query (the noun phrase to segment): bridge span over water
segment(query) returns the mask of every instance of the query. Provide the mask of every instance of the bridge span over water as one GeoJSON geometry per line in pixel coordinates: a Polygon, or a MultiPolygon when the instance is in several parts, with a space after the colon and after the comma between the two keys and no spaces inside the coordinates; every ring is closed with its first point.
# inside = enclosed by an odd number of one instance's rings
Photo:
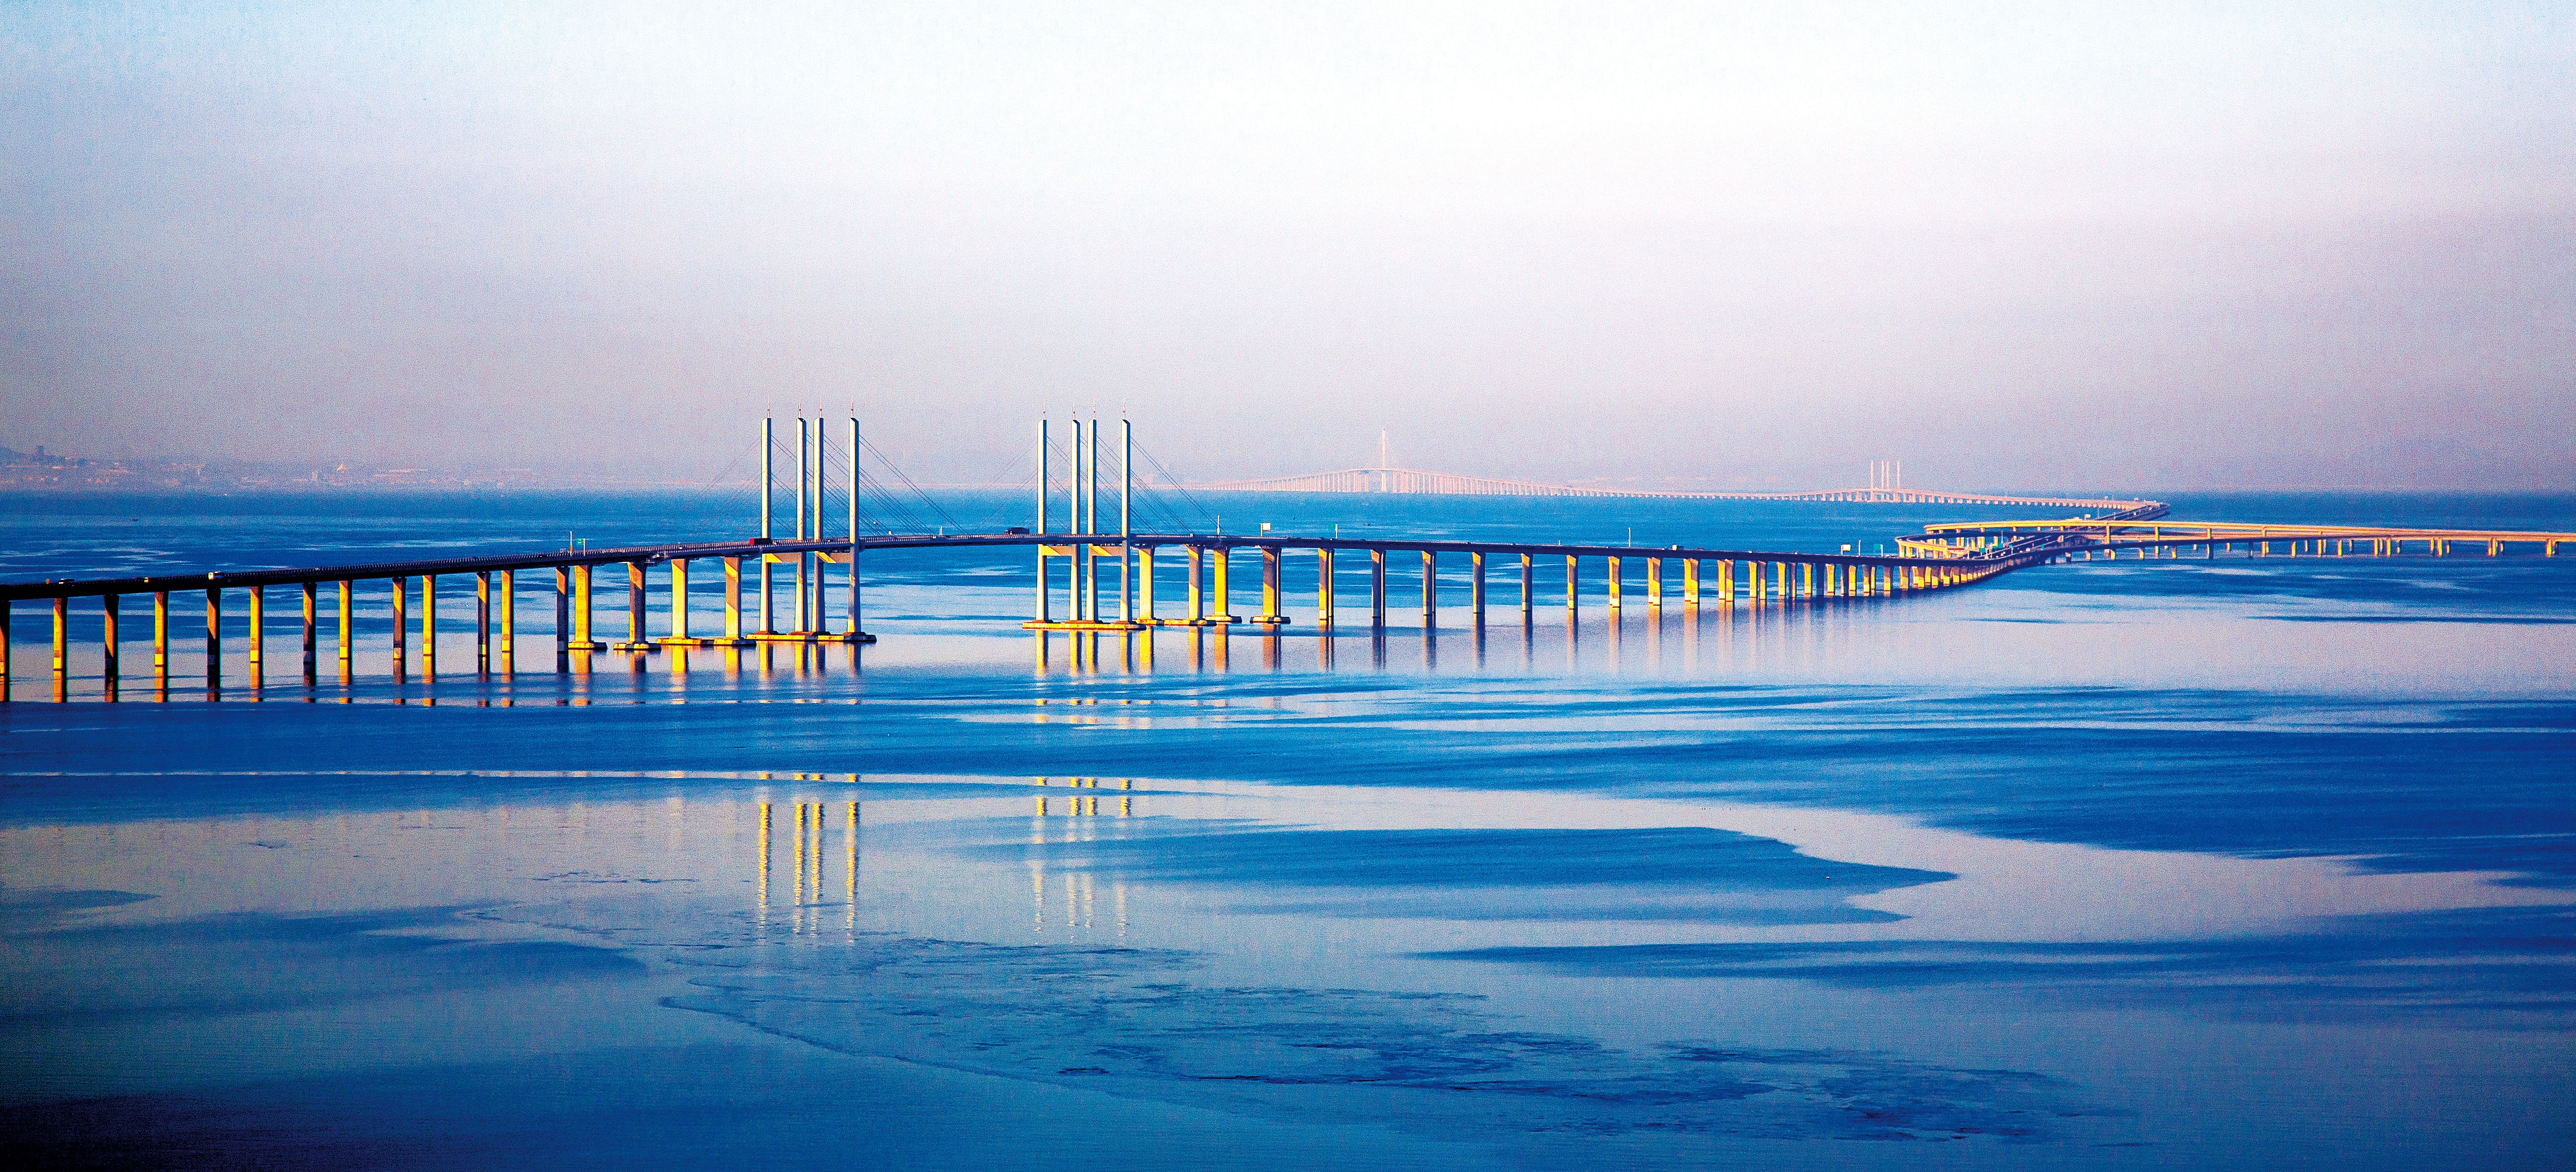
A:
{"type": "Polygon", "coordinates": [[[2311,551],[2445,554],[2455,541],[2480,540],[2492,554],[2520,542],[2548,554],[2576,535],[2174,522],[2158,501],[2012,498],[1874,488],[1843,494],[1653,494],[1685,499],[1846,500],[2048,505],[2089,510],[2075,519],[1935,524],[1888,555],[1598,543],[1139,531],[1133,524],[1129,431],[1120,423],[1114,529],[1101,524],[1101,425],[1077,423],[1060,530],[1046,425],[1038,430],[1034,527],[966,534],[861,532],[858,423],[849,420],[847,512],[841,533],[828,533],[823,479],[829,440],[798,420],[793,531],[777,535],[767,454],[756,537],[609,549],[572,549],[296,568],[225,569],[123,578],[0,583],[0,701],[8,697],[12,621],[21,602],[49,604],[54,697],[66,698],[72,601],[98,600],[106,697],[114,699],[123,673],[123,599],[149,598],[152,677],[166,689],[172,665],[173,605],[202,597],[205,683],[211,697],[222,690],[227,600],[245,606],[248,675],[256,688],[267,670],[270,590],[283,590],[299,612],[297,658],[307,684],[320,674],[327,629],[340,681],[351,679],[358,640],[355,600],[362,588],[383,591],[391,612],[383,643],[394,677],[408,677],[415,599],[421,675],[436,674],[442,581],[470,580],[475,671],[515,670],[520,599],[531,590],[552,604],[551,645],[559,672],[594,655],[761,644],[864,645],[862,559],[873,552],[910,549],[1019,550],[1035,556],[1036,582],[1027,630],[1076,634],[1076,656],[1101,635],[1148,638],[1155,627],[1250,628],[1271,635],[1290,625],[1292,607],[1327,636],[1342,623],[1340,558],[1364,559],[1367,629],[1387,629],[1390,580],[1417,572],[1422,629],[1437,630],[1441,559],[1466,560],[1469,624],[1482,631],[1496,608],[1528,627],[1550,586],[1572,621],[1583,604],[1585,565],[1598,565],[1606,609],[1775,606],[1892,598],[1975,583],[2022,567],[2130,549],[2270,552],[2275,541],[2311,551]],[[721,630],[693,630],[691,567],[711,563],[721,572],[721,630]],[[595,578],[603,568],[624,584],[618,640],[600,639],[595,578]],[[1161,555],[1186,562],[1176,606],[1157,597],[1161,555]],[[1259,575],[1252,614],[1236,612],[1238,562],[1259,575]],[[1497,603],[1487,584],[1497,574],[1511,594],[1497,603]]]}

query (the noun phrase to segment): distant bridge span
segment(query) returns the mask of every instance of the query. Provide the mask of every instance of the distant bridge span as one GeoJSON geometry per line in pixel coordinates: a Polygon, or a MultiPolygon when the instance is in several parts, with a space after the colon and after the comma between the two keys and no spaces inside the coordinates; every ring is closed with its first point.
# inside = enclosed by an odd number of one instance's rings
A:
{"type": "Polygon", "coordinates": [[[1660,491],[1588,487],[1471,476],[1401,468],[1354,468],[1299,476],[1203,483],[1192,487],[1222,491],[1535,497],[1631,498],[1687,500],[1794,501],[1925,504],[1976,504],[2127,511],[2151,502],[2111,498],[2036,497],[1872,487],[1777,493],[1660,491]]]}

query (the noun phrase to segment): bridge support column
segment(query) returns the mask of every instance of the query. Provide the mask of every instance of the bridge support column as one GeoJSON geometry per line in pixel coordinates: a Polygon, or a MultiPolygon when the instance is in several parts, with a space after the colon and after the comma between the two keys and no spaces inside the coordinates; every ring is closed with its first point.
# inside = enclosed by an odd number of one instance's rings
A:
{"type": "Polygon", "coordinates": [[[1202,588],[1205,551],[1204,546],[1192,545],[1187,547],[1189,575],[1189,584],[1187,592],[1188,618],[1192,625],[1200,625],[1206,621],[1206,605],[1202,588]]]}
{"type": "MultiPolygon", "coordinates": [[[[689,559],[674,557],[668,559],[669,575],[669,604],[670,612],[669,633],[657,643],[662,645],[675,646],[693,646],[698,642],[689,635],[688,620],[689,589],[687,564],[689,559]]],[[[828,622],[820,621],[825,613],[818,605],[818,631],[828,626],[828,622]]]]}
{"type": "Polygon", "coordinates": [[[476,578],[476,668],[478,674],[488,674],[490,669],[491,614],[490,575],[488,571],[477,571],[476,578]]]}
{"type": "Polygon", "coordinates": [[[157,590],[154,595],[153,614],[153,665],[156,678],[161,685],[166,687],[169,667],[169,592],[157,590]]]}
{"type": "Polygon", "coordinates": [[[301,584],[302,656],[302,672],[306,685],[314,684],[317,678],[317,583],[309,581],[301,584]]]}
{"type": "Polygon", "coordinates": [[[1532,555],[1525,553],[1519,555],[1520,569],[1520,607],[1524,628],[1534,625],[1534,560],[1532,555]]]}
{"type": "Polygon", "coordinates": [[[1481,630],[1485,624],[1486,598],[1486,554],[1482,550],[1471,551],[1471,596],[1470,600],[1472,623],[1477,630],[1481,630]]]}
{"type": "Polygon", "coordinates": [[[1433,550],[1425,550],[1420,552],[1422,557],[1422,619],[1425,632],[1437,629],[1437,603],[1436,556],[1433,550]]]}
{"type": "MultiPolygon", "coordinates": [[[[853,530],[854,536],[845,556],[845,622],[847,639],[854,646],[874,642],[873,637],[864,634],[862,584],[859,557],[861,550],[853,530]]],[[[855,667],[859,661],[854,649],[852,662],[855,667]]]]}
{"type": "Polygon", "coordinates": [[[1334,624],[1335,551],[1329,547],[1318,547],[1317,620],[1319,627],[1328,631],[1334,624]]]}
{"type": "Polygon", "coordinates": [[[571,580],[572,640],[568,649],[572,651],[589,652],[606,650],[605,643],[595,638],[594,630],[593,583],[593,565],[578,564],[571,567],[571,580]]]}
{"type": "Polygon", "coordinates": [[[57,597],[52,600],[52,671],[57,701],[65,698],[68,674],[68,597],[57,597]]]}
{"type": "Polygon", "coordinates": [[[724,570],[724,587],[723,600],[725,620],[724,641],[729,644],[740,645],[743,641],[741,595],[742,581],[741,560],[737,555],[722,558],[724,570]]]}
{"type": "Polygon", "coordinates": [[[1615,615],[1622,609],[1622,584],[1623,572],[1622,559],[1617,556],[1611,556],[1606,559],[1606,575],[1607,609],[1615,615]]]}
{"type": "Polygon", "coordinates": [[[1735,567],[1737,563],[1732,559],[1721,559],[1716,562],[1716,574],[1715,587],[1721,604],[1731,607],[1736,599],[1735,567]]]}
{"type": "Polygon", "coordinates": [[[1700,605],[1700,558],[1683,559],[1683,594],[1685,607],[1694,610],[1700,605]]]}
{"type": "Polygon", "coordinates": [[[1659,611],[1662,605],[1663,581],[1661,558],[1651,557],[1646,559],[1647,575],[1647,588],[1649,609],[1659,611]]]}
{"type": "Polygon", "coordinates": [[[1568,614],[1568,624],[1571,629],[1579,615],[1579,558],[1574,555],[1566,555],[1565,563],[1565,604],[1568,614]]]}
{"type": "Polygon", "coordinates": [[[1371,587],[1372,631],[1383,631],[1386,625],[1386,574],[1385,553],[1384,549],[1371,549],[1371,587]]]}
{"type": "Polygon", "coordinates": [[[409,578],[394,578],[390,580],[391,633],[389,647],[391,672],[398,680],[407,676],[406,666],[408,633],[409,578]]]}
{"type": "Polygon", "coordinates": [[[10,646],[12,638],[11,621],[14,604],[7,600],[0,600],[0,704],[10,701],[10,646]]]}
{"type": "MultiPolygon", "coordinates": [[[[117,594],[103,595],[103,683],[106,699],[116,699],[121,681],[121,599],[117,594]]],[[[5,639],[5,634],[0,634],[0,639],[5,639]]]]}
{"type": "MultiPolygon", "coordinates": [[[[645,652],[653,649],[653,645],[646,639],[648,607],[647,597],[648,581],[646,565],[641,562],[628,562],[627,621],[627,638],[611,647],[612,651],[645,652]]],[[[800,623],[799,634],[810,634],[814,617],[809,608],[811,597],[800,597],[799,610],[800,623]]],[[[799,574],[800,596],[810,588],[812,578],[799,574]]],[[[809,555],[799,554],[801,561],[812,561],[809,555]]]]}
{"type": "Polygon", "coordinates": [[[1280,549],[1275,546],[1263,546],[1260,551],[1262,568],[1262,609],[1255,622],[1274,627],[1283,621],[1280,611],[1280,549]]]}
{"type": "Polygon", "coordinates": [[[503,672],[515,672],[515,570],[503,570],[496,573],[499,586],[496,598],[499,617],[499,634],[498,657],[503,672]]]}
{"type": "Polygon", "coordinates": [[[1154,545],[1136,546],[1136,573],[1138,584],[1138,617],[1145,623],[1152,626],[1157,620],[1157,610],[1155,588],[1154,545]]]}
{"type": "Polygon", "coordinates": [[[421,631],[423,674],[424,681],[436,675],[436,576],[423,574],[420,579],[422,587],[421,631]]]}
{"type": "Polygon", "coordinates": [[[352,669],[353,584],[350,579],[337,582],[337,662],[342,683],[348,682],[352,669]]]}
{"type": "Polygon", "coordinates": [[[206,682],[210,698],[219,693],[221,682],[221,593],[219,588],[209,588],[206,592],[206,682]]]}
{"type": "Polygon", "coordinates": [[[251,685],[256,689],[264,685],[264,587],[254,586],[248,590],[248,642],[247,671],[251,685]]]}
{"type": "Polygon", "coordinates": [[[1212,569],[1211,600],[1217,611],[1209,617],[1219,625],[1230,625],[1238,620],[1231,610],[1230,577],[1231,547],[1217,546],[1211,548],[1212,569]]]}
{"type": "Polygon", "coordinates": [[[1811,562],[1801,562],[1799,566],[1800,591],[1803,596],[1811,599],[1817,596],[1815,574],[1815,564],[1811,562]]]}

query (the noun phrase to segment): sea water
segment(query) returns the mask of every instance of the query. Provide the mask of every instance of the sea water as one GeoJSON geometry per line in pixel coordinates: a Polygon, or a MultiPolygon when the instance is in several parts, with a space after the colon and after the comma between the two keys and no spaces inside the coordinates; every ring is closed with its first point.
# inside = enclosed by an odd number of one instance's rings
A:
{"type": "MultiPolygon", "coordinates": [[[[1909,598],[1685,608],[1673,565],[1658,609],[1633,559],[1616,613],[1592,559],[1569,611],[1561,561],[1538,564],[1526,623],[1517,558],[1493,558],[1479,630],[1463,555],[1442,558],[1427,630],[1418,554],[1389,556],[1389,628],[1370,631],[1364,554],[1339,558],[1339,628],[1316,630],[1312,553],[1286,556],[1283,633],[1166,628],[1141,641],[1023,633],[1035,591],[1028,551],[875,551],[862,558],[870,648],[556,656],[551,575],[522,575],[512,659],[476,664],[470,575],[443,578],[438,674],[392,674],[385,584],[359,582],[350,676],[340,677],[327,597],[317,677],[304,679],[297,592],[273,589],[257,680],[238,591],[226,602],[221,690],[206,688],[203,595],[175,594],[167,682],[151,666],[149,598],[126,598],[122,677],[109,700],[93,599],[73,610],[74,655],[57,704],[41,608],[20,604],[11,702],[0,708],[0,1141],[22,1161],[81,1166],[1458,1166],[2564,1167],[2576,1148],[2576,801],[2576,557],[2292,557],[2081,560],[1909,598]]],[[[0,578],[92,577],[728,538],[752,527],[740,492],[12,496],[0,525],[0,578]]],[[[1140,529],[1876,552],[1928,522],[2028,515],[2030,509],[1842,504],[1162,495],[1140,529]]],[[[2175,497],[2176,518],[2576,530],[2576,498],[2325,495],[2175,497]]],[[[876,520],[960,531],[1030,523],[1019,497],[951,493],[876,520]]],[[[1185,560],[1157,559],[1158,611],[1181,613],[1185,560]]],[[[693,631],[720,630],[720,574],[696,582],[693,631]]],[[[1258,557],[1234,565],[1235,613],[1258,610],[1258,557]]],[[[599,629],[623,632],[623,585],[602,580],[599,629]]]]}

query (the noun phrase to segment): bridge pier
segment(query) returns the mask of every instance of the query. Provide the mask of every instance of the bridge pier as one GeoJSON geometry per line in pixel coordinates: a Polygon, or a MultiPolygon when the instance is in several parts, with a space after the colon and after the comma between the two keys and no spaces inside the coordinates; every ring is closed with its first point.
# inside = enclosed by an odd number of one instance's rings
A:
{"type": "MultiPolygon", "coordinates": [[[[1320,629],[1329,632],[1335,623],[1334,607],[1335,551],[1329,547],[1318,547],[1317,623],[1320,629]]],[[[1326,650],[1329,659],[1330,641],[1326,640],[1322,645],[1326,650]]]]}
{"type": "Polygon", "coordinates": [[[1382,635],[1386,625],[1386,574],[1385,553],[1384,549],[1371,549],[1371,587],[1372,631],[1382,635]]]}
{"type": "MultiPolygon", "coordinates": [[[[1262,604],[1260,613],[1253,619],[1254,623],[1273,629],[1285,623],[1286,619],[1280,612],[1280,548],[1275,546],[1264,546],[1260,548],[1262,579],[1262,604]]],[[[1275,656],[1275,643],[1271,648],[1275,656]]]]}
{"type": "Polygon", "coordinates": [[[1422,617],[1423,627],[1426,632],[1437,629],[1436,558],[1434,551],[1424,549],[1421,553],[1422,561],[1422,617]]]}
{"type": "Polygon", "coordinates": [[[1187,594],[1187,618],[1191,625],[1200,625],[1206,622],[1205,600],[1202,589],[1205,552],[1204,547],[1194,544],[1187,547],[1189,582],[1187,594]]]}
{"type": "Polygon", "coordinates": [[[1212,573],[1211,600],[1217,610],[1209,617],[1212,623],[1222,626],[1228,626],[1241,620],[1231,610],[1230,581],[1229,575],[1232,547],[1220,545],[1211,548],[1212,573]]]}
{"type": "Polygon", "coordinates": [[[256,690],[264,686],[264,586],[251,586],[248,591],[247,673],[251,687],[256,690]]]}
{"type": "MultiPolygon", "coordinates": [[[[121,681],[121,601],[118,595],[109,594],[102,597],[103,615],[103,685],[105,697],[110,700],[117,699],[121,681]]],[[[0,639],[5,639],[5,633],[0,633],[0,639]]]]}
{"type": "Polygon", "coordinates": [[[348,682],[352,673],[353,581],[344,579],[337,582],[337,661],[341,682],[348,682]]]}
{"type": "Polygon", "coordinates": [[[1568,616],[1568,626],[1570,631],[1575,625],[1579,616],[1579,558],[1570,554],[1565,557],[1565,603],[1568,616]]]}
{"type": "Polygon", "coordinates": [[[1148,544],[1136,546],[1136,574],[1138,582],[1138,619],[1149,627],[1158,623],[1155,587],[1155,569],[1154,564],[1155,546],[1148,544]]]}
{"type": "MultiPolygon", "coordinates": [[[[640,561],[626,562],[628,583],[626,612],[627,634],[625,639],[611,646],[610,650],[633,653],[651,652],[656,646],[646,638],[648,604],[647,597],[648,581],[646,565],[640,561]]],[[[811,630],[810,597],[806,596],[812,580],[803,572],[810,558],[799,553],[798,587],[800,596],[798,606],[799,628],[797,635],[811,630]]]]}
{"type": "Polygon", "coordinates": [[[59,597],[53,600],[52,613],[52,652],[53,680],[57,700],[64,699],[67,687],[68,669],[67,645],[68,641],[68,597],[59,597]]]}
{"type": "Polygon", "coordinates": [[[1470,603],[1473,628],[1481,632],[1485,625],[1486,611],[1486,553],[1481,550],[1470,551],[1471,564],[1470,603]]]}
{"type": "MultiPolygon", "coordinates": [[[[661,639],[651,641],[660,646],[683,647],[695,646],[697,642],[688,635],[688,588],[687,559],[675,557],[667,560],[669,584],[669,633],[661,639]]],[[[818,620],[824,612],[818,607],[818,620]]]]}
{"type": "Polygon", "coordinates": [[[1659,611],[1662,605],[1663,584],[1662,559],[1658,557],[1650,557],[1646,559],[1648,604],[1650,610],[1659,611]]]}
{"type": "Polygon", "coordinates": [[[1606,558],[1606,573],[1607,609],[1615,620],[1622,607],[1622,559],[1614,554],[1606,558]]]}
{"type": "Polygon", "coordinates": [[[1525,630],[1534,625],[1534,560],[1532,555],[1525,553],[1520,555],[1520,609],[1525,630]]]}
{"type": "Polygon", "coordinates": [[[571,598],[573,638],[567,650],[578,652],[594,652],[607,650],[607,644],[594,636],[594,611],[593,566],[586,564],[576,564],[571,569],[571,598]]]}
{"type": "Polygon", "coordinates": [[[309,686],[317,682],[317,598],[318,583],[309,581],[301,584],[302,658],[302,672],[305,683],[309,686]]]}
{"type": "Polygon", "coordinates": [[[420,579],[422,588],[421,629],[423,677],[425,681],[436,676],[436,575],[423,574],[420,579]]]}
{"type": "Polygon", "coordinates": [[[221,592],[219,588],[209,588],[206,592],[206,682],[209,698],[214,698],[220,693],[221,679],[221,592]]]}
{"type": "Polygon", "coordinates": [[[481,675],[488,675],[490,670],[491,612],[490,585],[489,571],[477,571],[476,576],[476,672],[481,675]]]}
{"type": "Polygon", "coordinates": [[[1695,611],[1700,604],[1700,558],[1683,559],[1683,586],[1684,604],[1686,608],[1695,611]]]}

